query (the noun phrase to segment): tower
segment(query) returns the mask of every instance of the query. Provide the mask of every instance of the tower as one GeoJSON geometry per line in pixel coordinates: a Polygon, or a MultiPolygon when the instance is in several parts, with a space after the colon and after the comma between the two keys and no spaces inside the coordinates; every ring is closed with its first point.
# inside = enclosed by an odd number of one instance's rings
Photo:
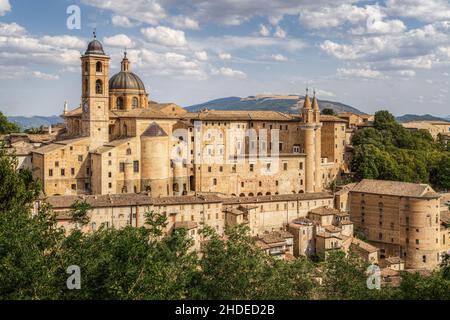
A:
{"type": "Polygon", "coordinates": [[[108,142],[109,138],[109,88],[108,84],[109,76],[109,62],[110,58],[104,53],[102,45],[97,39],[94,31],[94,39],[89,43],[86,53],[81,57],[82,79],[82,136],[91,136],[91,147],[96,148],[108,142]]]}
{"type": "Polygon", "coordinates": [[[306,192],[322,192],[321,159],[321,133],[320,112],[316,95],[314,92],[314,95],[312,104],[307,90],[304,103],[302,110],[302,123],[300,127],[304,132],[304,139],[303,143],[306,156],[305,181],[306,192]]]}

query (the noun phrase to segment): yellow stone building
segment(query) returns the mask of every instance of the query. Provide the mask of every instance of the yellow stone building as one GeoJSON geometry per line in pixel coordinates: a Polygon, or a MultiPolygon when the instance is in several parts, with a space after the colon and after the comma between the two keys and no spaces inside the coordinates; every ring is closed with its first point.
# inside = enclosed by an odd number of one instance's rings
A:
{"type": "Polygon", "coordinates": [[[126,53],[121,63],[121,72],[109,77],[110,58],[104,51],[101,43],[94,38],[81,58],[81,106],[73,110],[64,107],[65,132],[57,141],[32,151],[32,164],[34,177],[42,179],[45,195],[115,194],[144,192],[153,197],[166,196],[191,195],[197,192],[214,192],[243,197],[321,192],[336,178],[343,166],[344,140],[342,133],[345,125],[338,118],[328,119],[323,127],[316,94],[312,99],[307,95],[300,115],[292,115],[271,111],[220,111],[206,110],[190,113],[175,104],[159,104],[149,99],[148,91],[140,78],[133,72],[126,53]]]}

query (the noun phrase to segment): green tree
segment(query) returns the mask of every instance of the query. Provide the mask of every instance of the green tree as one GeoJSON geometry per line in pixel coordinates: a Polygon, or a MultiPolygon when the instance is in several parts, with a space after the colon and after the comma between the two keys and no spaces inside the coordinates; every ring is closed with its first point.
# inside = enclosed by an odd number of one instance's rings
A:
{"type": "Polygon", "coordinates": [[[335,110],[330,108],[326,108],[322,110],[321,114],[326,115],[336,116],[338,114],[334,111],[335,110]]]}
{"type": "Polygon", "coordinates": [[[9,122],[6,116],[1,112],[0,113],[0,134],[4,134],[15,133],[20,132],[20,128],[17,124],[9,122]]]}

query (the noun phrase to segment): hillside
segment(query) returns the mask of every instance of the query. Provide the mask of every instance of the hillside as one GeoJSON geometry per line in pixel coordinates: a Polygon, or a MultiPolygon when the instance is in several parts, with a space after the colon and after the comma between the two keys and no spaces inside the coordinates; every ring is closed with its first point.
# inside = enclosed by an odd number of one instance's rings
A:
{"type": "Polygon", "coordinates": [[[428,114],[422,115],[406,114],[402,116],[396,118],[397,121],[402,123],[416,121],[450,121],[450,118],[444,119],[446,118],[441,118],[428,114]]]}
{"type": "Polygon", "coordinates": [[[18,124],[22,129],[23,130],[31,128],[37,128],[41,126],[55,125],[59,123],[63,123],[63,119],[61,117],[57,116],[34,116],[30,117],[16,116],[11,116],[13,117],[8,117],[8,121],[18,124]]]}
{"type": "MultiPolygon", "coordinates": [[[[260,95],[258,96],[251,96],[246,98],[234,97],[223,98],[187,107],[186,109],[191,112],[200,110],[205,108],[219,110],[266,110],[277,111],[287,113],[298,113],[299,111],[298,103],[302,104],[304,97],[296,95],[287,95],[283,96],[271,95],[260,95]]],[[[320,109],[330,108],[338,112],[351,112],[359,114],[364,114],[360,110],[342,103],[324,100],[319,100],[320,109]]]]}

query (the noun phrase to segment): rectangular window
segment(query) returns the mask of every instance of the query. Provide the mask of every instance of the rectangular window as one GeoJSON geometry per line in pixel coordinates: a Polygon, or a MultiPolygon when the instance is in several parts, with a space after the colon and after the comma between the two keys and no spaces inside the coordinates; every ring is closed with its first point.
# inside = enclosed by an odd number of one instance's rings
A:
{"type": "Polygon", "coordinates": [[[284,171],[287,171],[288,169],[288,163],[284,163],[283,166],[284,171]]]}
{"type": "Polygon", "coordinates": [[[61,169],[61,176],[65,176],[65,169],[61,169]]]}
{"type": "Polygon", "coordinates": [[[75,168],[71,168],[71,174],[72,176],[75,175],[75,168]]]}
{"type": "Polygon", "coordinates": [[[254,170],[254,164],[250,164],[250,172],[253,172],[254,170]]]}
{"type": "Polygon", "coordinates": [[[78,157],[78,161],[81,162],[83,161],[83,155],[79,155],[78,157]]]}
{"type": "Polygon", "coordinates": [[[72,184],[71,187],[72,190],[76,190],[76,184],[72,184]]]}
{"type": "Polygon", "coordinates": [[[51,169],[49,169],[49,176],[52,177],[53,175],[53,170],[51,169]]]}
{"type": "Polygon", "coordinates": [[[126,172],[125,171],[125,163],[121,162],[119,165],[119,171],[122,173],[126,172]]]}
{"type": "Polygon", "coordinates": [[[139,171],[139,161],[134,161],[133,164],[133,169],[135,173],[138,173],[139,171]]]}
{"type": "Polygon", "coordinates": [[[59,167],[59,161],[56,161],[55,163],[55,167],[59,167]]]}

